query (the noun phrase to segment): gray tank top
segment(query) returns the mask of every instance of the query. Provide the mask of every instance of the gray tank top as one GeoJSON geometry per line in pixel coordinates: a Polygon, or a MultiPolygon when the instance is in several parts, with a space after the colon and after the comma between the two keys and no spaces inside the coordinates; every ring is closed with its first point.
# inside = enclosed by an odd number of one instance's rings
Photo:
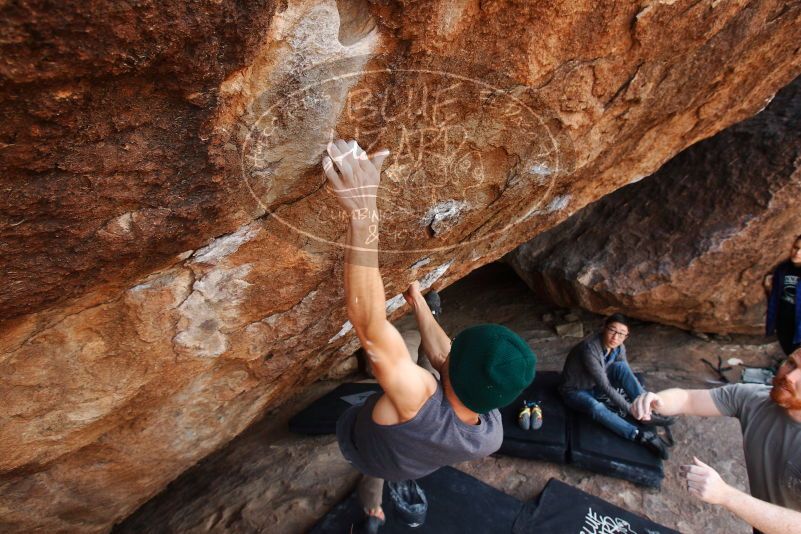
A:
{"type": "Polygon", "coordinates": [[[476,425],[467,424],[458,418],[444,393],[441,383],[437,381],[437,389],[411,420],[396,425],[383,425],[375,423],[372,419],[373,409],[381,394],[370,395],[362,406],[350,407],[337,421],[337,437],[343,456],[365,475],[392,481],[415,479],[425,476],[443,466],[485,457],[497,451],[502,444],[503,432],[500,411],[494,410],[479,416],[480,423],[476,425]]]}

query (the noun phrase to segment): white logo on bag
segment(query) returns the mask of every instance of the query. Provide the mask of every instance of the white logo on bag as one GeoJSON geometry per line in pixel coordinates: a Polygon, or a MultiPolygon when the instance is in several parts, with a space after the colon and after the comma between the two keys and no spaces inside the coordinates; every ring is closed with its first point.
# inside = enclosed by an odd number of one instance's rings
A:
{"type": "Polygon", "coordinates": [[[631,527],[630,523],[620,518],[599,514],[592,511],[590,506],[585,517],[585,522],[579,534],[638,534],[631,527]]]}

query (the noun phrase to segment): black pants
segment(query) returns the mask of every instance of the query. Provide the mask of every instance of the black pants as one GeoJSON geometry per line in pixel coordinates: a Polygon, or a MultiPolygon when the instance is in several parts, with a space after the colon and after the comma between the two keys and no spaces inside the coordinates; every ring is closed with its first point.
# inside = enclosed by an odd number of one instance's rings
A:
{"type": "Polygon", "coordinates": [[[801,347],[801,343],[794,343],[793,341],[794,333],[786,333],[779,332],[777,336],[778,340],[783,351],[788,356],[800,347],[801,347]]]}

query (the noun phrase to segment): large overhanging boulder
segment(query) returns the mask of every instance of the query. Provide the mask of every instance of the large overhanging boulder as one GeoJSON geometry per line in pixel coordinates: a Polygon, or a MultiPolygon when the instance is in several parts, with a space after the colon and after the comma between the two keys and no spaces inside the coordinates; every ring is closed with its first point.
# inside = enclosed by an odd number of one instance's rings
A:
{"type": "Polygon", "coordinates": [[[341,279],[345,224],[324,184],[319,161],[331,134],[392,150],[382,189],[382,271],[393,316],[402,313],[399,293],[413,278],[442,287],[557,224],[588,203],[653,171],[685,147],[757,112],[801,70],[801,7],[781,1],[660,3],[572,1],[559,3],[381,2],[303,0],[277,3],[89,2],[66,1],[48,6],[3,3],[0,126],[4,188],[2,202],[4,284],[0,349],[0,531],[103,531],[300,386],[318,378],[359,345],[345,317],[341,279]]]}
{"type": "Polygon", "coordinates": [[[765,297],[761,280],[780,261],[787,258],[794,238],[801,233],[801,77],[780,92],[763,112],[685,150],[648,178],[621,189],[588,206],[551,230],[544,232],[508,255],[510,263],[531,288],[563,306],[579,306],[600,313],[620,311],[640,318],[705,332],[730,333],[758,333],[764,330],[765,297]]]}

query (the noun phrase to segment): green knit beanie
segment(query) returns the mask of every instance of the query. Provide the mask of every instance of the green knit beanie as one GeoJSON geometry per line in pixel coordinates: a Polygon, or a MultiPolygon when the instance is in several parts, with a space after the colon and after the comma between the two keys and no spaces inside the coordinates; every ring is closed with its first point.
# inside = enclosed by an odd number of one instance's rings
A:
{"type": "Polygon", "coordinates": [[[461,402],[474,412],[483,413],[508,405],[531,383],[534,377],[536,364],[536,356],[523,339],[506,327],[495,324],[484,324],[465,329],[453,341],[449,358],[449,379],[454,391],[461,402]]]}

